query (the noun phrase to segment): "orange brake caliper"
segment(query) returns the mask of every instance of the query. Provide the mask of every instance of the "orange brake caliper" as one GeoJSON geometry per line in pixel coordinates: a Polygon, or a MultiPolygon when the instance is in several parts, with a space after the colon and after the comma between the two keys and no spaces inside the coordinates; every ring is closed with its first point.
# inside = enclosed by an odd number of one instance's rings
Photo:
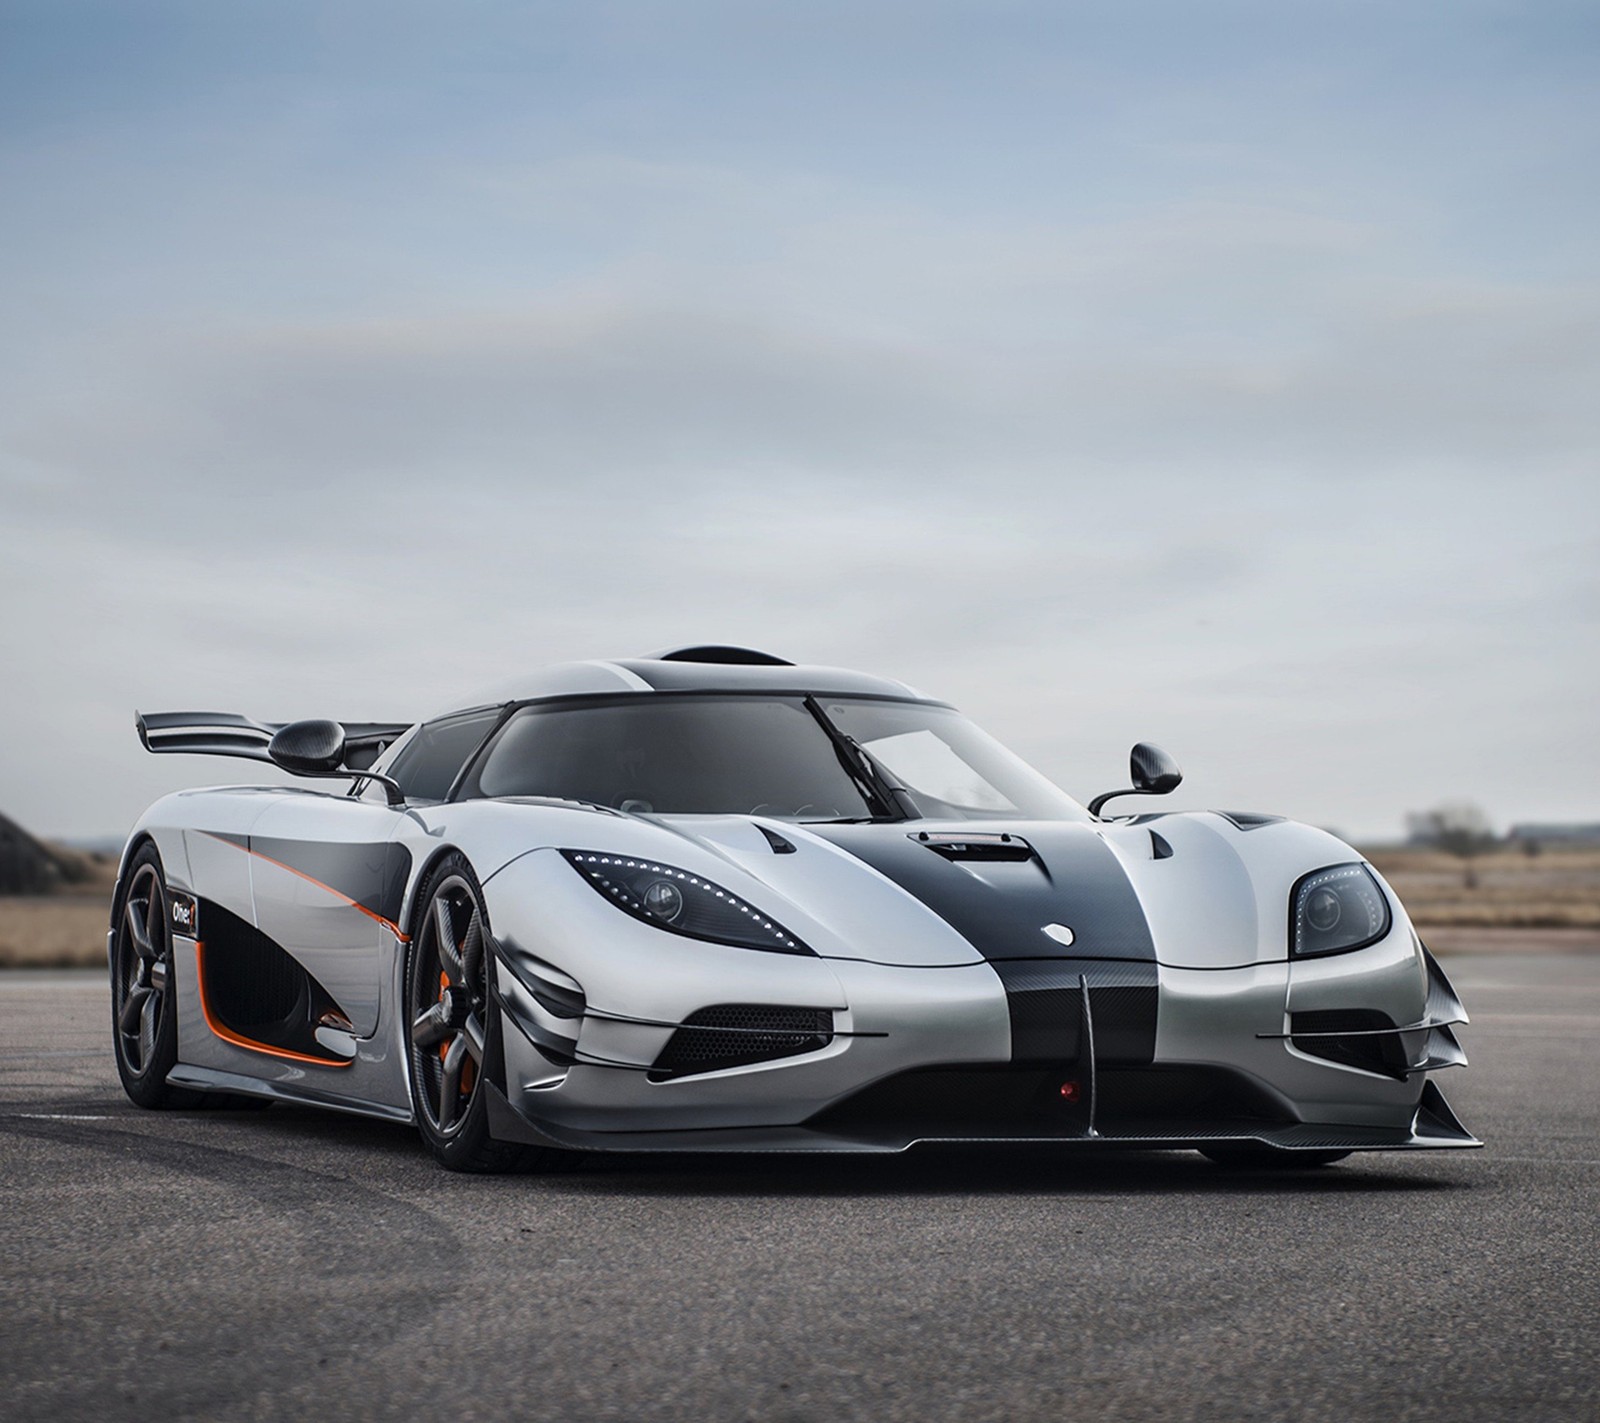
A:
{"type": "MultiPolygon", "coordinates": [[[[469,1057],[462,1065],[461,1078],[461,1093],[470,1094],[473,1085],[474,1061],[469,1057]]],[[[441,968],[440,975],[439,1002],[443,1000],[444,995],[450,984],[448,976],[441,968]]],[[[439,1043],[438,1051],[442,1066],[448,1052],[448,1041],[439,1043]]]]}

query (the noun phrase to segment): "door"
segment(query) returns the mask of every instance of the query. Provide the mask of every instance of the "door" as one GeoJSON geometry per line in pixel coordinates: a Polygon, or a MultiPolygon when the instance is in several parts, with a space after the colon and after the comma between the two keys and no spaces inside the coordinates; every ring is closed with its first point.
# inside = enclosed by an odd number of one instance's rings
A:
{"type": "Polygon", "coordinates": [[[401,817],[386,806],[346,795],[309,792],[285,794],[253,825],[249,845],[256,928],[301,963],[334,1002],[356,1038],[370,1037],[377,1027],[382,985],[390,978],[403,938],[397,921],[411,866],[410,852],[394,839],[401,817]]]}

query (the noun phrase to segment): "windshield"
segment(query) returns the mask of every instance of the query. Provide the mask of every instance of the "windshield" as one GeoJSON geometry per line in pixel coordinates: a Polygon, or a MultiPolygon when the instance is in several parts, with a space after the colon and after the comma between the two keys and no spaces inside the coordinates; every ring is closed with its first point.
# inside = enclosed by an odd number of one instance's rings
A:
{"type": "Polygon", "coordinates": [[[638,814],[756,814],[799,821],[884,818],[896,813],[884,790],[890,781],[904,787],[922,817],[969,819],[1014,818],[1085,819],[1082,808],[954,711],[936,706],[839,698],[825,700],[815,712],[802,697],[655,695],[611,702],[528,706],[513,714],[462,786],[461,797],[541,796],[586,801],[638,814]],[[877,765],[863,759],[846,738],[854,738],[877,765]]]}
{"type": "Polygon", "coordinates": [[[976,725],[952,709],[926,705],[846,699],[823,699],[819,705],[829,720],[847,736],[854,739],[890,779],[905,789],[924,819],[970,819],[1089,820],[1083,807],[976,725]]]}

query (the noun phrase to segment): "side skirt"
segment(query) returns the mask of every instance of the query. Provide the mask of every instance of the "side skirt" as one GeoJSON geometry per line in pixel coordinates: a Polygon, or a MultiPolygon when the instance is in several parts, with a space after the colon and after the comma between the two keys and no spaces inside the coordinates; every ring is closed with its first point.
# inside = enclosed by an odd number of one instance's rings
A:
{"type": "Polygon", "coordinates": [[[245,1095],[280,1102],[318,1107],[370,1118],[410,1125],[413,1119],[410,1111],[377,1103],[362,1101],[309,1087],[293,1088],[231,1072],[179,1063],[168,1075],[167,1081],[172,1085],[202,1091],[245,1095]]]}

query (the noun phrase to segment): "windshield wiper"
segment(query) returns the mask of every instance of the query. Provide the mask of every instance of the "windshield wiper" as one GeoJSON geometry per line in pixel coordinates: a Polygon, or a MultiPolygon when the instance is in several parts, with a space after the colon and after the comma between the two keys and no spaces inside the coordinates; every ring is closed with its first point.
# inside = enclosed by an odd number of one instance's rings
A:
{"type": "Polygon", "coordinates": [[[613,816],[622,816],[630,813],[606,805],[576,797],[538,794],[507,796],[508,800],[531,801],[547,804],[576,806],[613,816]]]}
{"type": "Polygon", "coordinates": [[[917,804],[909,789],[876,757],[852,737],[846,736],[847,741],[874,776],[875,782],[885,793],[898,812],[897,819],[921,819],[924,813],[917,804]]]}
{"type": "Polygon", "coordinates": [[[907,791],[891,779],[880,765],[856,740],[840,730],[826,714],[814,696],[806,696],[803,703],[829,737],[841,765],[861,790],[868,804],[875,812],[869,819],[897,821],[918,818],[919,814],[907,791]]]}

